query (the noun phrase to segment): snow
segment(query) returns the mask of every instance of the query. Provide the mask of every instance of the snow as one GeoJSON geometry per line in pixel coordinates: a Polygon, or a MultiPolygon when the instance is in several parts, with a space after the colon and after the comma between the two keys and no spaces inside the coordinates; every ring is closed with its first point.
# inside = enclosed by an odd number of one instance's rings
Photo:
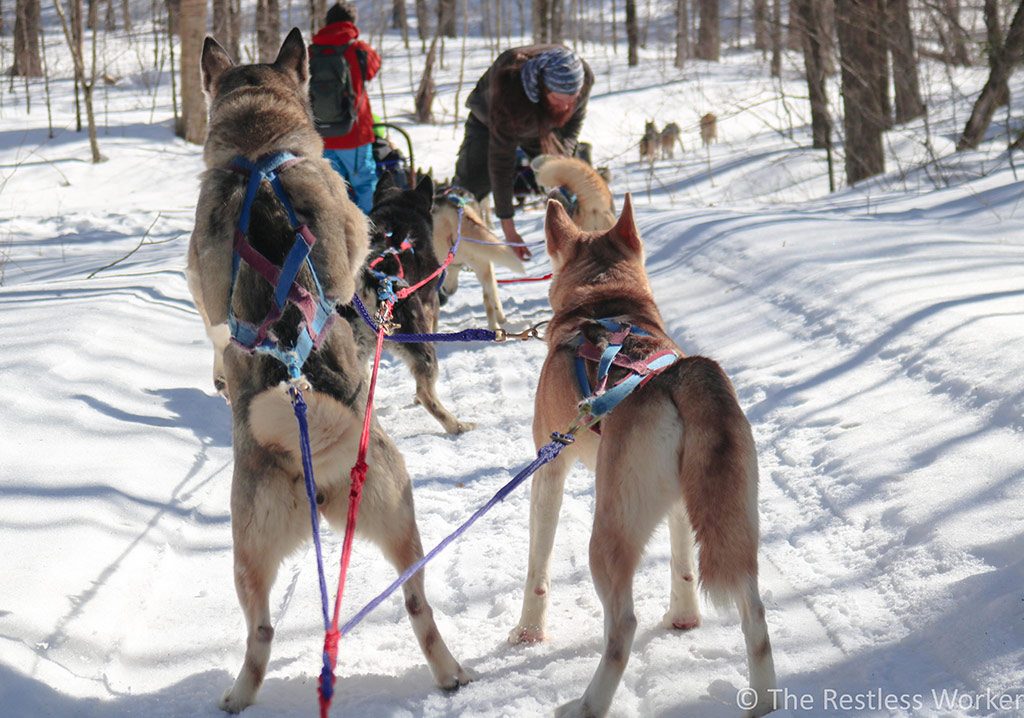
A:
{"type": "MultiPolygon", "coordinates": [[[[1023,188],[1003,151],[1006,128],[997,124],[980,152],[951,156],[951,147],[984,72],[956,71],[927,66],[931,117],[887,134],[890,174],[829,196],[823,154],[811,150],[798,55],[788,55],[784,80],[770,81],[757,53],[730,50],[718,67],[695,62],[676,72],[663,49],[648,49],[642,70],[625,68],[624,51],[587,45],[598,80],[584,132],[598,163],[611,166],[617,202],[633,191],[654,291],[672,333],[688,353],[712,355],[728,370],[754,427],[761,459],[761,581],[787,715],[1008,716],[1024,714],[1024,332],[1023,188]],[[649,168],[636,160],[644,119],[681,124],[687,153],[649,168]],[[697,136],[697,118],[709,110],[719,115],[719,143],[711,148],[712,178],[697,136]]],[[[111,63],[119,82],[98,92],[103,164],[91,165],[84,135],[75,134],[69,81],[53,81],[56,138],[47,140],[42,83],[32,83],[32,114],[25,113],[23,88],[5,88],[0,113],[0,436],[0,529],[4,578],[0,593],[0,706],[10,716],[210,716],[241,663],[245,630],[231,580],[229,411],[210,386],[210,349],[182,273],[201,163],[200,150],[172,137],[168,75],[157,86],[144,68],[153,48],[138,38],[111,63]]],[[[518,618],[527,555],[528,488],[522,487],[427,568],[427,591],[446,642],[479,679],[451,696],[435,689],[397,597],[389,600],[342,642],[334,716],[541,716],[582,693],[599,659],[603,616],[586,565],[594,482],[577,466],[569,476],[553,562],[549,641],[515,648],[504,639],[518,618]]],[[[438,388],[447,406],[477,429],[452,438],[413,400],[413,383],[398,360],[385,358],[375,411],[404,454],[415,488],[418,523],[426,546],[435,544],[535,455],[530,434],[533,389],[545,349],[539,342],[504,345],[442,345],[438,388]]],[[[669,591],[667,530],[660,528],[636,577],[637,638],[612,710],[614,716],[735,716],[737,691],[747,683],[738,617],[706,607],[703,627],[677,636],[658,627],[669,591]]],[[[286,559],[271,597],[276,639],[266,684],[247,717],[312,715],[322,636],[312,549],[286,559]]],[[[412,133],[419,164],[450,174],[461,134],[453,116],[460,65],[455,44],[438,74],[437,125],[412,124],[409,70],[421,57],[387,34],[387,113],[412,133]]],[[[357,541],[342,618],[353,613],[394,578],[373,545],[357,541]]],[[[521,284],[501,289],[512,327],[522,328],[548,316],[545,284],[521,284]]],[[[479,290],[469,276],[442,315],[447,330],[485,325],[479,290]]],[[[491,58],[486,41],[471,38],[464,77],[477,77],[491,58]]],[[[324,529],[330,584],[336,575],[341,536],[324,529]]],[[[531,210],[518,223],[528,242],[542,239],[542,215],[531,210]]],[[[51,34],[48,58],[60,69],[59,43],[51,34]]],[[[536,276],[550,268],[542,253],[528,268],[536,276]]]]}

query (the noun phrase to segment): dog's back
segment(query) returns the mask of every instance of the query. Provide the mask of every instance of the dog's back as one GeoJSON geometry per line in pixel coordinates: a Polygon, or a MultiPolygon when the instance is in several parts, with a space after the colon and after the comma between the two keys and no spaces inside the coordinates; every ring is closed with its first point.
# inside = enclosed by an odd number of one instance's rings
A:
{"type": "Polygon", "coordinates": [[[550,189],[565,187],[576,197],[576,206],[572,214],[573,219],[582,230],[589,231],[605,230],[611,227],[615,221],[611,192],[607,184],[598,172],[589,165],[577,159],[547,155],[540,155],[531,162],[539,184],[550,189]]]}

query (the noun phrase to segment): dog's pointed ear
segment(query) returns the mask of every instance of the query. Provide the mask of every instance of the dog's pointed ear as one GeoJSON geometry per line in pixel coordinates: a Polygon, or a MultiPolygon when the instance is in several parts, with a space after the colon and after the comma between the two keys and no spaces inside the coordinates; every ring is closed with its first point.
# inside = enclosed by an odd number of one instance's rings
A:
{"type": "Polygon", "coordinates": [[[384,172],[379,179],[375,189],[373,202],[375,206],[384,195],[387,192],[391,190],[396,186],[392,174],[389,172],[384,172]]]}
{"type": "Polygon", "coordinates": [[[234,64],[227,52],[214,38],[206,36],[201,57],[201,65],[203,90],[212,97],[213,87],[219,77],[234,64]]]}
{"type": "Polygon", "coordinates": [[[285,39],[273,64],[278,69],[293,73],[300,84],[307,84],[309,75],[307,50],[300,30],[295,26],[285,39]]]}
{"type": "Polygon", "coordinates": [[[424,175],[419,180],[415,189],[418,194],[425,199],[428,206],[433,205],[434,187],[432,179],[429,175],[424,175]]]}
{"type": "Polygon", "coordinates": [[[642,253],[643,249],[642,241],[636,225],[631,197],[631,193],[626,193],[624,200],[622,212],[616,224],[611,230],[611,234],[618,238],[619,242],[635,253],[642,253]]]}
{"type": "Polygon", "coordinates": [[[569,216],[562,204],[556,200],[548,200],[545,221],[545,233],[548,252],[554,259],[567,244],[579,235],[579,230],[569,216]]]}

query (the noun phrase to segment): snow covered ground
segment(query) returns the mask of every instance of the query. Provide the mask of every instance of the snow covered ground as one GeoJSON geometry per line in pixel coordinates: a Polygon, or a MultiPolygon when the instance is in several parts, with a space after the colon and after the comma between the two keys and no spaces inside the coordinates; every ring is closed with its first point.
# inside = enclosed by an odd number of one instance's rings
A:
{"type": "MultiPolygon", "coordinates": [[[[805,91],[793,64],[782,82],[771,82],[755,54],[729,51],[720,67],[693,63],[680,73],[652,48],[645,70],[631,71],[607,49],[588,47],[598,79],[584,136],[613,172],[615,193],[634,192],[654,290],[671,331],[688,352],[715,356],[729,372],[755,428],[761,464],[762,583],[787,715],[967,716],[1024,714],[1024,212],[1021,183],[999,149],[1001,126],[978,154],[946,158],[983,74],[962,71],[954,91],[940,68],[931,68],[932,117],[888,134],[891,173],[867,185],[828,196],[823,156],[809,150],[805,91]],[[637,162],[636,143],[647,118],[683,125],[686,154],[649,169],[637,162]],[[719,114],[721,142],[711,149],[713,177],[698,146],[696,119],[707,110],[719,114]]],[[[166,74],[157,90],[142,68],[152,49],[125,46],[114,66],[120,82],[100,92],[101,148],[110,161],[91,166],[84,137],[73,132],[70,87],[54,82],[56,138],[47,140],[41,83],[32,86],[32,113],[6,87],[0,114],[0,569],[0,714],[14,716],[218,716],[215,702],[241,664],[244,630],[232,583],[228,501],[231,464],[229,412],[208,381],[211,355],[182,274],[201,151],[172,137],[166,74]]],[[[514,494],[427,569],[427,591],[451,651],[480,678],[452,696],[436,691],[395,597],[342,642],[335,716],[540,716],[581,693],[598,661],[603,620],[586,565],[593,480],[578,466],[569,479],[553,564],[549,642],[524,648],[504,642],[518,615],[527,554],[528,488],[514,494]]],[[[425,544],[433,545],[531,458],[532,395],[543,345],[441,346],[440,395],[456,414],[479,428],[452,438],[413,400],[413,383],[398,360],[385,359],[376,410],[407,458],[425,544]]],[[[708,608],[702,628],[677,636],[658,627],[669,589],[667,531],[653,539],[636,581],[637,641],[612,710],[615,716],[736,716],[736,691],[747,684],[738,617],[708,608]]],[[[308,716],[314,712],[321,632],[313,553],[304,549],[284,562],[272,598],[276,638],[268,678],[251,716],[308,716]]],[[[449,174],[461,134],[453,123],[459,63],[452,45],[438,78],[437,125],[409,122],[411,59],[390,35],[385,40],[387,115],[412,131],[420,164],[449,174]]],[[[375,547],[357,542],[343,616],[349,615],[392,580],[375,547]]],[[[545,286],[534,284],[502,290],[511,325],[519,329],[547,316],[545,286]]],[[[468,277],[442,317],[446,329],[484,325],[479,293],[468,277]]],[[[484,43],[472,39],[464,76],[477,76],[491,57],[484,43]]],[[[520,223],[528,242],[542,238],[541,215],[532,211],[520,223]]],[[[324,530],[333,581],[341,537],[324,530]]],[[[528,267],[533,275],[548,270],[543,253],[528,267]]]]}

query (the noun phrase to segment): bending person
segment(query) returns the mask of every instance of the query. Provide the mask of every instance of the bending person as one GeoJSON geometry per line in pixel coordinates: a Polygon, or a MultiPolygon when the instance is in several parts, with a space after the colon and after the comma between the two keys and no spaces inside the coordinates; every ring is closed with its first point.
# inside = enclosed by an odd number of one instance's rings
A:
{"type": "Polygon", "coordinates": [[[499,218],[506,241],[520,245],[513,248],[522,260],[531,255],[514,225],[513,187],[517,169],[516,150],[519,146],[531,159],[539,154],[572,155],[577,143],[594,77],[588,65],[568,48],[560,45],[535,45],[510,49],[502,53],[480,79],[465,103],[471,113],[465,124],[465,135],[457,158],[455,183],[469,191],[479,200],[493,192],[495,215],[499,218]]]}

